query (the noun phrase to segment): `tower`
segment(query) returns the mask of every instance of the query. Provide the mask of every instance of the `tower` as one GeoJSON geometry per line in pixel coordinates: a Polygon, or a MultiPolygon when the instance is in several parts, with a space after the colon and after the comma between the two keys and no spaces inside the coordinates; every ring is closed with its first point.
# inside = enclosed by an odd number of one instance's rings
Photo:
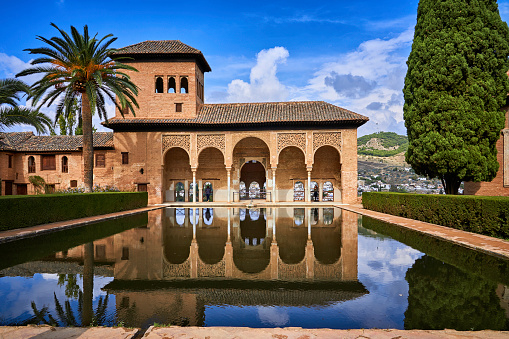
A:
{"type": "MultiPolygon", "coordinates": [[[[132,81],[140,88],[137,100],[140,107],[136,111],[136,118],[143,118],[194,119],[200,106],[204,103],[204,73],[212,71],[201,51],[191,47],[177,40],[163,40],[161,41],[145,41],[119,49],[113,56],[114,59],[136,68],[138,72],[127,71],[132,81]]],[[[131,114],[124,114],[124,118],[131,118],[131,114]]],[[[121,117],[121,113],[117,110],[116,117],[121,117]]]]}

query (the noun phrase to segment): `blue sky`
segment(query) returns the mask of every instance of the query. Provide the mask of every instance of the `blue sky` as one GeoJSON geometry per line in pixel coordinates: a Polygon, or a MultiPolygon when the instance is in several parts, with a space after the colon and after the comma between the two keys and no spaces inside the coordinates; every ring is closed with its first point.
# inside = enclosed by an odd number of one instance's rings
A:
{"type": "MultiPolygon", "coordinates": [[[[370,117],[370,122],[359,129],[359,135],[380,131],[392,131],[406,135],[402,114],[403,100],[402,91],[406,69],[406,60],[410,51],[416,19],[418,0],[398,1],[328,1],[317,3],[310,1],[243,2],[239,1],[106,1],[36,0],[25,3],[6,1],[2,4],[3,16],[0,31],[0,78],[11,77],[27,66],[32,56],[22,50],[42,46],[35,36],[53,37],[58,33],[49,25],[51,21],[68,32],[70,25],[80,28],[87,23],[90,31],[101,36],[111,33],[118,38],[114,47],[121,47],[146,40],[179,40],[203,52],[213,71],[205,76],[205,99],[207,103],[306,100],[323,100],[370,117]]],[[[502,19],[509,19],[509,1],[498,1],[502,19]]],[[[7,131],[32,130],[28,127],[18,127],[7,131]]],[[[113,115],[113,106],[110,105],[109,117],[113,115]]],[[[51,117],[53,109],[44,109],[51,117]]],[[[34,79],[26,78],[29,83],[34,79]]]]}

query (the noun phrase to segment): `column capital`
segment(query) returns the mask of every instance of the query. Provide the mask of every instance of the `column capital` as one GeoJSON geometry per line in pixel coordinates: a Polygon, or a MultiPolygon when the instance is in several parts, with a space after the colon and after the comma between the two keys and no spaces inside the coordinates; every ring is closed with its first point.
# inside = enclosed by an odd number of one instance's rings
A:
{"type": "Polygon", "coordinates": [[[312,166],[307,166],[307,168],[306,168],[308,172],[311,172],[313,168],[312,166]]]}
{"type": "Polygon", "coordinates": [[[197,167],[191,167],[191,171],[194,172],[198,171],[197,170],[197,167]]]}

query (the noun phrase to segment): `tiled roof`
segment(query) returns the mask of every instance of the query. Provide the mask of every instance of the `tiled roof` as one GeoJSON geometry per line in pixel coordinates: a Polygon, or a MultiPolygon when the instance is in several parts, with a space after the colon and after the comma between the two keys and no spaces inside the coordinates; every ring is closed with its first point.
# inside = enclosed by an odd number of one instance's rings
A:
{"type": "Polygon", "coordinates": [[[202,105],[195,119],[165,119],[131,118],[127,119],[117,118],[109,119],[105,126],[112,127],[123,124],[155,124],[209,126],[214,125],[238,126],[247,125],[300,125],[304,124],[321,125],[339,124],[340,125],[355,125],[360,126],[369,120],[369,118],[337,106],[321,101],[305,101],[301,102],[283,102],[216,104],[208,104],[202,105]]]}
{"type": "Polygon", "coordinates": [[[17,146],[25,141],[30,138],[34,136],[33,132],[12,132],[8,133],[0,132],[0,150],[9,151],[15,151],[17,146]]]}
{"type": "MultiPolygon", "coordinates": [[[[30,132],[21,132],[17,133],[0,133],[0,150],[26,152],[68,151],[77,151],[82,147],[83,139],[83,135],[71,136],[64,135],[44,136],[37,136],[30,132]],[[7,145],[7,141],[9,148],[1,146],[7,145]]],[[[94,148],[113,148],[113,132],[98,132],[94,134],[93,142],[94,148]]]]}
{"type": "Polygon", "coordinates": [[[118,49],[113,55],[116,56],[124,56],[135,57],[133,56],[146,57],[152,55],[166,55],[170,57],[179,57],[192,56],[197,58],[204,72],[209,72],[212,70],[201,51],[183,43],[178,40],[146,40],[148,41],[141,42],[118,49]]]}
{"type": "Polygon", "coordinates": [[[115,54],[179,54],[181,53],[186,54],[202,54],[202,52],[192,47],[185,44],[178,40],[160,40],[156,41],[152,40],[148,40],[143,42],[138,43],[124,47],[118,50],[115,54]]]}

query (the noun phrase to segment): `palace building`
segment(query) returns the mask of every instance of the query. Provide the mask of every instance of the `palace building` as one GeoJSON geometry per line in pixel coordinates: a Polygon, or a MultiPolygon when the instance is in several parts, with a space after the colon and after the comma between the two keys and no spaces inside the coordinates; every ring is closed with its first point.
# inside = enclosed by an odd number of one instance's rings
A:
{"type": "MultiPolygon", "coordinates": [[[[177,201],[207,201],[231,202],[241,199],[265,199],[269,201],[327,201],[353,204],[357,199],[357,128],[368,121],[367,117],[322,101],[210,104],[204,102],[205,73],[212,70],[201,52],[177,40],[160,41],[146,41],[120,49],[113,57],[129,57],[120,61],[136,68],[139,72],[128,72],[132,80],[139,87],[138,104],[135,116],[117,111],[115,116],[103,124],[114,132],[94,134],[94,184],[115,186],[122,190],[147,190],[150,204],[177,201]]],[[[17,133],[0,133],[0,177],[2,181],[2,195],[33,193],[28,176],[38,175],[44,178],[51,188],[58,189],[81,186],[83,182],[82,136],[36,136],[31,133],[17,133]]]]}

